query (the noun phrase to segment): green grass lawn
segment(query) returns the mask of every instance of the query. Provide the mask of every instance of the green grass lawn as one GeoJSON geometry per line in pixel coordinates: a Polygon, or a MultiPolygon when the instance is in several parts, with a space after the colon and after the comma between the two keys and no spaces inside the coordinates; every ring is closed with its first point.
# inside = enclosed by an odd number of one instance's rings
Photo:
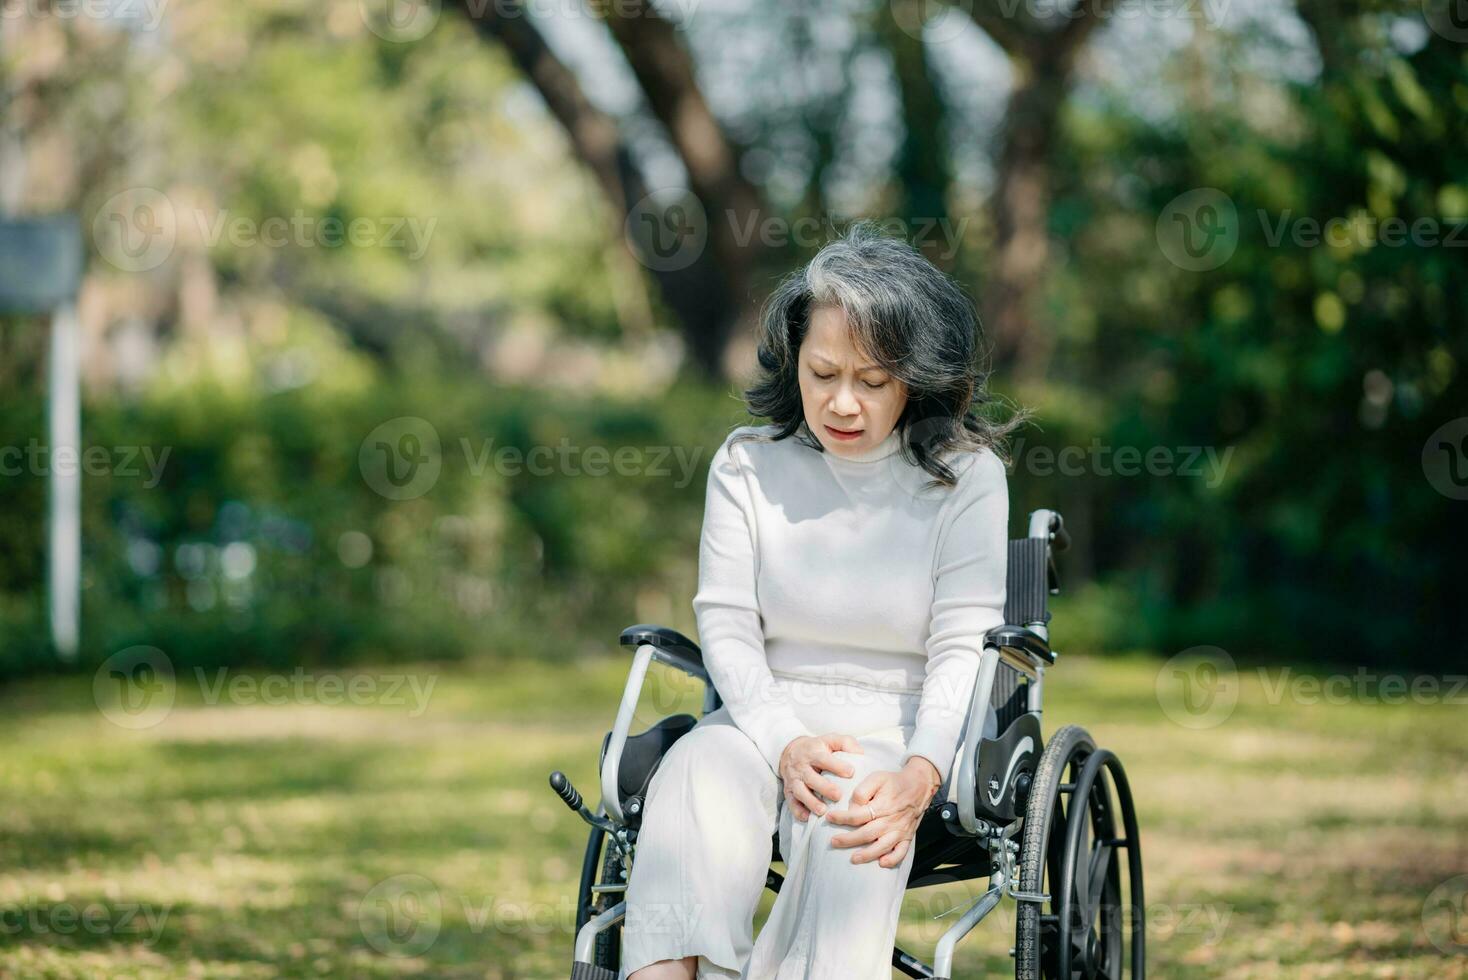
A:
{"type": "MultiPolygon", "coordinates": [[[[0,976],[407,976],[557,978],[569,975],[574,892],[587,828],[547,789],[547,773],[559,767],[594,801],[596,752],[612,717],[629,659],[615,654],[575,665],[411,669],[419,683],[434,682],[427,704],[322,704],[310,692],[283,705],[212,699],[192,673],[179,676],[174,707],[153,726],[135,730],[116,725],[96,707],[91,678],[36,681],[0,691],[0,976]]],[[[1077,721],[1123,758],[1137,794],[1144,842],[1150,962],[1153,977],[1458,977],[1467,975],[1468,911],[1454,877],[1468,873],[1468,731],[1463,704],[1305,703],[1276,688],[1281,674],[1241,670],[1237,707],[1216,725],[1199,728],[1171,721],[1156,691],[1160,660],[1065,657],[1048,675],[1046,731],[1077,721]]],[[[909,892],[898,942],[923,959],[955,915],[938,916],[978,892],[969,884],[909,892]]],[[[960,948],[961,977],[1005,976],[1014,918],[1006,902],[960,948]]],[[[645,701],[643,724],[696,702],[696,690],[655,666],[660,682],[645,701]]],[[[367,672],[378,681],[402,670],[367,672]]]]}

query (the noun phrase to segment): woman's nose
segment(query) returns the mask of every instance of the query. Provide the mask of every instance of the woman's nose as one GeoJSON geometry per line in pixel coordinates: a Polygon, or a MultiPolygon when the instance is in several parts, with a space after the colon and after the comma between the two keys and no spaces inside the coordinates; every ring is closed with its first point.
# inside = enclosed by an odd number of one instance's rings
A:
{"type": "Polygon", "coordinates": [[[847,384],[841,384],[833,396],[832,407],[833,412],[839,416],[845,417],[854,416],[859,413],[860,407],[854,393],[847,384]]]}

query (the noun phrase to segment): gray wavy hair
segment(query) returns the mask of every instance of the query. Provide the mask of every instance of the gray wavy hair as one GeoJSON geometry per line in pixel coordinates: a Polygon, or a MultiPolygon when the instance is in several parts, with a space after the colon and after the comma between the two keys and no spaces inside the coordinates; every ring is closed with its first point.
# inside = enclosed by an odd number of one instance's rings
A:
{"type": "Polygon", "coordinates": [[[979,322],[973,304],[962,288],[905,241],[884,236],[873,221],[854,223],[845,235],[824,245],[808,264],[784,278],[767,300],[761,312],[758,353],[759,377],[743,394],[750,415],[768,419],[779,431],[771,436],[745,432],[735,440],[776,441],[792,436],[822,453],[826,450],[805,424],[798,375],[798,354],[815,307],[831,306],[843,309],[858,349],[907,387],[908,402],[896,425],[905,458],[934,476],[928,487],[956,485],[957,477],[943,456],[989,448],[1008,466],[1007,435],[1030,418],[1028,410],[1018,409],[1002,423],[985,414],[995,400],[987,390],[979,322]]]}

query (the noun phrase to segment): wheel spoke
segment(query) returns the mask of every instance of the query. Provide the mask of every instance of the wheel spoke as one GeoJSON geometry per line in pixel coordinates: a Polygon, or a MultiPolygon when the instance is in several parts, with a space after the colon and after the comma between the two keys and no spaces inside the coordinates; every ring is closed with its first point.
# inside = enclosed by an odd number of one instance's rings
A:
{"type": "Polygon", "coordinates": [[[1086,887],[1086,893],[1081,899],[1081,904],[1084,911],[1084,921],[1089,923],[1096,910],[1096,905],[1102,893],[1108,871],[1111,865],[1112,848],[1106,844],[1097,844],[1091,856],[1088,883],[1086,887]]]}

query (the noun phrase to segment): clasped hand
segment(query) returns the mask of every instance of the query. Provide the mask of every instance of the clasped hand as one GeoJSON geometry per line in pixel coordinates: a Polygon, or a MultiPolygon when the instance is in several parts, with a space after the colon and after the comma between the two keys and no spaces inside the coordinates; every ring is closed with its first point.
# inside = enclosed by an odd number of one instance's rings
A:
{"type": "Polygon", "coordinates": [[[937,770],[929,760],[915,756],[900,770],[873,771],[854,789],[845,809],[831,809],[826,802],[840,799],[840,787],[821,773],[828,772],[847,779],[855,774],[854,764],[836,756],[834,752],[865,753],[855,738],[847,734],[829,733],[816,736],[802,736],[791,741],[783,751],[778,765],[786,801],[796,819],[806,822],[811,813],[828,818],[829,822],[856,828],[830,838],[835,847],[861,847],[850,859],[855,864],[875,860],[884,868],[899,867],[911,846],[919,824],[941,781],[937,770]]]}

